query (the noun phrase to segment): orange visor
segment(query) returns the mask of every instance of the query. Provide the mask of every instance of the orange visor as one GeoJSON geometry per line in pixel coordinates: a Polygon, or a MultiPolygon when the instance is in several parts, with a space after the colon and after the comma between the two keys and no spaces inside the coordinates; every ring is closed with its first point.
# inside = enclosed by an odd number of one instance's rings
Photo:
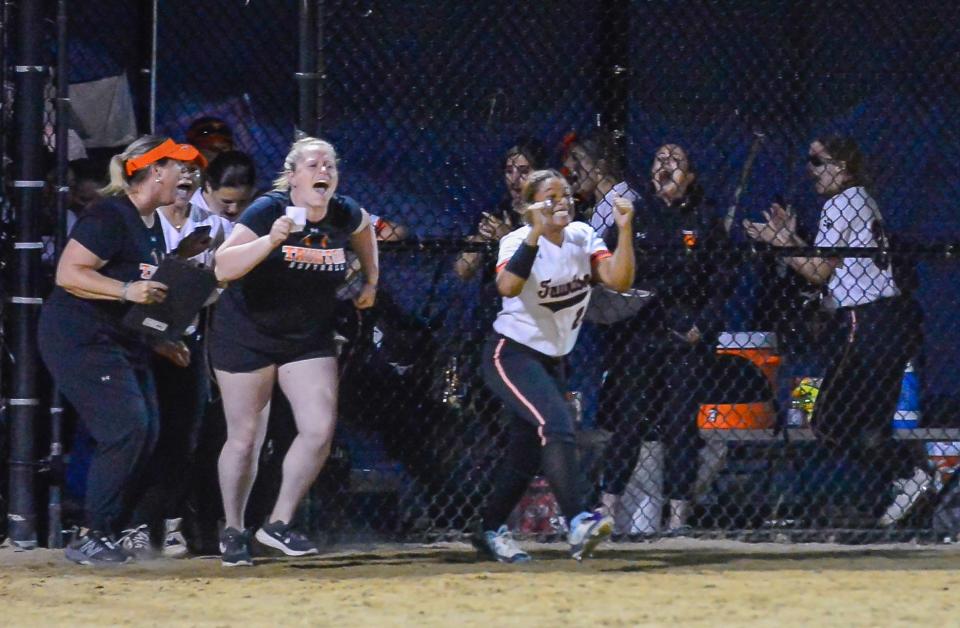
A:
{"type": "Polygon", "coordinates": [[[196,164],[202,168],[207,166],[207,161],[195,147],[189,144],[177,144],[171,139],[167,139],[163,143],[144,154],[127,160],[125,164],[126,175],[130,176],[138,170],[146,167],[163,159],[172,159],[178,161],[196,164]]]}

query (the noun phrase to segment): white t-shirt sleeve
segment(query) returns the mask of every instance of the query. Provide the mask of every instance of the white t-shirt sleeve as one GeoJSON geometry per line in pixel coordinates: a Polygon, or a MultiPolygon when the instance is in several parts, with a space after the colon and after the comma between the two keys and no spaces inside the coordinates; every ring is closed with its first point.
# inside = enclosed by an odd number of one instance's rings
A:
{"type": "Polygon", "coordinates": [[[823,208],[815,241],[815,247],[842,247],[849,246],[850,218],[846,214],[850,207],[843,196],[832,198],[826,202],[823,208]]]}
{"type": "Polygon", "coordinates": [[[500,242],[496,267],[498,273],[507,264],[519,248],[525,237],[527,229],[520,229],[512,232],[503,237],[500,242]]]}

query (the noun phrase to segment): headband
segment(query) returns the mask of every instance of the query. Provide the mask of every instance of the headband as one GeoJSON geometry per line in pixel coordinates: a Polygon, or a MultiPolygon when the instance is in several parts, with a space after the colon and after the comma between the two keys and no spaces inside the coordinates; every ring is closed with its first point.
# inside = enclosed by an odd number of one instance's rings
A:
{"type": "Polygon", "coordinates": [[[126,175],[131,176],[137,171],[163,159],[172,159],[178,161],[196,164],[202,168],[207,166],[207,161],[195,147],[189,144],[177,144],[170,138],[142,155],[128,159],[125,163],[126,175]]]}

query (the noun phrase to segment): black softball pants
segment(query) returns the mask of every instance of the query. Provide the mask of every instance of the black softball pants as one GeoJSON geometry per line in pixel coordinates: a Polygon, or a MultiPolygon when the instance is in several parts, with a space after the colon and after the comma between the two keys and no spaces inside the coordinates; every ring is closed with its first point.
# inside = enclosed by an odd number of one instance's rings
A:
{"type": "Polygon", "coordinates": [[[484,530],[495,530],[502,525],[526,490],[532,478],[542,467],[562,513],[568,522],[585,510],[576,450],[574,419],[570,405],[565,400],[563,359],[547,356],[503,336],[494,335],[485,346],[483,365],[485,383],[513,413],[508,430],[507,452],[494,476],[494,487],[482,516],[484,530]]]}
{"type": "Polygon", "coordinates": [[[153,375],[145,351],[122,346],[111,338],[110,334],[95,330],[78,333],[77,326],[65,324],[59,308],[47,308],[41,315],[38,334],[41,355],[59,390],[74,407],[96,444],[88,470],[84,525],[90,529],[111,533],[119,532],[125,523],[137,485],[156,443],[159,427],[159,413],[153,375]]]}

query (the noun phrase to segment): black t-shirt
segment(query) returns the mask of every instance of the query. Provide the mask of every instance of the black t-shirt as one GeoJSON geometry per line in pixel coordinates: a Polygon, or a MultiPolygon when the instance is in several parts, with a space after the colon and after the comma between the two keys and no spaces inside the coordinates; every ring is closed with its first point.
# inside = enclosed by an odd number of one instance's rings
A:
{"type": "MultiPolygon", "coordinates": [[[[319,222],[307,222],[303,231],[293,233],[245,276],[229,285],[222,295],[216,307],[215,333],[227,334],[241,344],[256,344],[257,339],[244,337],[243,330],[252,325],[258,335],[268,336],[279,341],[304,341],[332,333],[336,289],[346,276],[346,262],[345,249],[353,232],[361,225],[362,213],[359,204],[350,197],[336,195],[330,200],[326,216],[319,222]]],[[[271,192],[259,198],[243,213],[238,222],[251,230],[258,236],[268,235],[273,224],[291,204],[289,193],[271,192]]]]}
{"type": "MultiPolygon", "coordinates": [[[[695,324],[705,336],[711,337],[720,331],[723,320],[722,304],[729,295],[735,266],[725,252],[728,242],[716,204],[705,197],[700,186],[693,186],[685,197],[668,206],[647,187],[637,201],[633,225],[636,260],[635,287],[655,290],[656,298],[653,304],[643,309],[636,321],[647,321],[648,329],[660,327],[684,333],[695,324]]],[[[616,229],[609,229],[604,236],[611,251],[616,249],[616,229]]]]}
{"type": "MultiPolygon", "coordinates": [[[[137,209],[126,196],[103,199],[82,215],[70,233],[70,239],[76,241],[106,263],[98,272],[110,278],[125,282],[149,278],[162,258],[166,247],[160,220],[155,215],[152,228],[145,225],[137,209]]],[[[75,320],[80,334],[97,329],[108,332],[117,340],[142,342],[142,334],[124,329],[120,321],[132,304],[111,300],[87,299],[72,295],[60,287],[55,287],[48,301],[49,305],[59,308],[66,325],[75,320]]]]}

